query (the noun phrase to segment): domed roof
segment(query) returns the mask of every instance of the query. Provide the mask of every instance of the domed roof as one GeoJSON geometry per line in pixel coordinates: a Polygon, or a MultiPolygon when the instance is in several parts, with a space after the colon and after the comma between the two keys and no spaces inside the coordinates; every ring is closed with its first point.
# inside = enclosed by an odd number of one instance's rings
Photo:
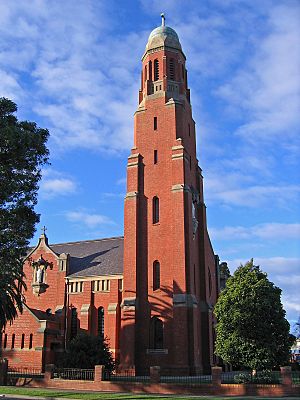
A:
{"type": "Polygon", "coordinates": [[[156,28],[150,33],[146,47],[146,52],[149,50],[159,47],[164,46],[170,47],[181,50],[181,44],[180,44],[178,36],[174,29],[164,25],[165,19],[164,14],[162,14],[162,25],[156,28]]]}

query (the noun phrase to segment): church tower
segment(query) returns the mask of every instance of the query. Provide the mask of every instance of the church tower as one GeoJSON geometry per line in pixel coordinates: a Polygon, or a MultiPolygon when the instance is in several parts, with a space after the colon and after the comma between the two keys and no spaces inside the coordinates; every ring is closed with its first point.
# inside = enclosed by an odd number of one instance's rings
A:
{"type": "Polygon", "coordinates": [[[137,373],[147,372],[150,366],[160,366],[164,374],[190,374],[208,371],[213,362],[213,323],[212,308],[217,298],[217,271],[216,260],[207,231],[201,170],[196,157],[195,123],[193,119],[187,79],[186,60],[177,34],[172,28],[165,26],[165,19],[162,13],[162,25],[151,31],[142,60],[141,87],[139,94],[139,102],[134,121],[134,146],[128,159],[127,170],[127,193],[125,199],[124,232],[124,293],[121,312],[120,353],[120,368],[135,366],[137,373]]]}

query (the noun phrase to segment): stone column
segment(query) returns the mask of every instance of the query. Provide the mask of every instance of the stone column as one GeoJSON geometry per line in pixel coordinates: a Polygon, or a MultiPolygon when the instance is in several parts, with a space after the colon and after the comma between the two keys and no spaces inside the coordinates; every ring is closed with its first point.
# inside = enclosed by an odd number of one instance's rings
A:
{"type": "Polygon", "coordinates": [[[292,385],[292,380],[291,367],[289,366],[283,366],[285,367],[280,367],[281,374],[282,380],[282,385],[291,387],[292,385]]]}
{"type": "Polygon", "coordinates": [[[104,372],[105,366],[103,365],[95,365],[94,382],[100,382],[102,381],[104,376],[104,372]]]}
{"type": "Polygon", "coordinates": [[[150,369],[150,382],[153,383],[159,383],[160,381],[160,366],[151,366],[150,369]]]}
{"type": "Polygon", "coordinates": [[[0,360],[0,385],[3,386],[7,385],[7,379],[8,365],[8,361],[5,357],[4,359],[0,360]]]}
{"type": "Polygon", "coordinates": [[[211,368],[212,374],[212,382],[213,386],[221,386],[222,374],[222,368],[220,367],[213,367],[211,368]]]}

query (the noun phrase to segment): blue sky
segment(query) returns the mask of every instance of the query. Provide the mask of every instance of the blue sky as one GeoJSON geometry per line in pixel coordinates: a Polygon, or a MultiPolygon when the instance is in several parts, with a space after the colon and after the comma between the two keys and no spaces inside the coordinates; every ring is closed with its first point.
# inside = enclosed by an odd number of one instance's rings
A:
{"type": "Polygon", "coordinates": [[[165,11],[167,24],[177,31],[186,56],[194,118],[196,122],[198,158],[205,177],[205,199],[207,207],[209,229],[215,250],[223,261],[227,261],[231,270],[252,257],[283,291],[283,303],[290,321],[296,320],[300,312],[300,288],[299,123],[300,56],[299,39],[300,2],[291,0],[183,0],[125,0],[121,1],[71,0],[0,0],[0,95],[10,98],[18,104],[18,117],[35,121],[50,131],[51,164],[43,172],[37,209],[42,218],[32,243],[36,243],[42,225],[46,225],[49,240],[53,243],[123,235],[123,201],[125,193],[126,161],[133,142],[133,114],[136,109],[140,79],[141,59],[149,33],[160,24],[160,12],[165,11]]]}

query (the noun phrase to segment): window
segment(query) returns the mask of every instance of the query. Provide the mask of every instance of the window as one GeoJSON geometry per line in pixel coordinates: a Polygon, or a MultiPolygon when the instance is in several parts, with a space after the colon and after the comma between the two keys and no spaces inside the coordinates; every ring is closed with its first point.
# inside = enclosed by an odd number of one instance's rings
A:
{"type": "Polygon", "coordinates": [[[208,280],[209,292],[209,296],[211,296],[212,292],[212,278],[211,273],[209,268],[208,273],[208,280]]]}
{"type": "Polygon", "coordinates": [[[171,60],[170,58],[169,67],[169,72],[170,80],[175,80],[175,62],[173,58],[171,60]]]}
{"type": "Polygon", "coordinates": [[[147,65],[145,65],[144,72],[144,79],[146,82],[147,78],[147,65]]]}
{"type": "Polygon", "coordinates": [[[103,307],[99,307],[98,310],[98,321],[97,319],[98,335],[103,338],[104,338],[104,309],[103,307]]]}
{"type": "Polygon", "coordinates": [[[159,198],[155,196],[154,198],[153,196],[153,224],[155,224],[159,222],[159,198]]]}
{"type": "Polygon", "coordinates": [[[33,345],[33,334],[30,334],[29,341],[29,349],[32,349],[33,345]]]}
{"type": "Polygon", "coordinates": [[[188,124],[188,129],[189,137],[191,133],[190,124],[188,124]]]}
{"type": "Polygon", "coordinates": [[[185,76],[184,71],[184,66],[182,63],[182,77],[184,80],[184,74],[185,76]]]}
{"type": "Polygon", "coordinates": [[[25,335],[23,332],[21,339],[21,349],[24,349],[25,341],[25,335]]]}
{"type": "Polygon", "coordinates": [[[159,79],[159,63],[157,59],[155,59],[154,62],[154,81],[160,80],[159,79]]]}
{"type": "Polygon", "coordinates": [[[14,349],[15,345],[15,334],[12,334],[11,349],[14,349]]]}
{"type": "Polygon", "coordinates": [[[93,282],[93,291],[110,291],[110,280],[98,280],[93,282]]]}
{"type": "Polygon", "coordinates": [[[6,348],[7,346],[7,334],[5,334],[4,339],[3,348],[6,348]]]}
{"type": "Polygon", "coordinates": [[[154,130],[157,130],[157,117],[154,117],[154,130]]]}
{"type": "Polygon", "coordinates": [[[151,317],[150,328],[150,348],[155,349],[163,349],[164,344],[163,341],[163,322],[157,317],[153,317],[152,319],[151,317]]]}
{"type": "Polygon", "coordinates": [[[79,282],[73,282],[69,283],[69,293],[76,293],[83,292],[83,282],[81,281],[79,282]]]}
{"type": "Polygon", "coordinates": [[[149,80],[152,81],[152,61],[149,61],[149,80]]]}
{"type": "Polygon", "coordinates": [[[123,279],[119,279],[118,282],[118,287],[119,291],[123,291],[123,279]]]}
{"type": "Polygon", "coordinates": [[[194,291],[195,295],[197,291],[196,288],[196,267],[194,263],[194,291]]]}
{"type": "Polygon", "coordinates": [[[189,160],[189,165],[191,171],[192,168],[192,159],[190,155],[189,160]]]}
{"type": "Polygon", "coordinates": [[[70,334],[70,338],[73,339],[77,334],[77,323],[78,325],[77,318],[77,310],[76,308],[72,308],[71,311],[71,319],[70,334]]]}
{"type": "Polygon", "coordinates": [[[158,160],[158,157],[157,150],[154,150],[154,164],[157,164],[158,160]]]}
{"type": "Polygon", "coordinates": [[[160,263],[158,261],[154,261],[153,266],[153,289],[154,291],[160,288],[160,263]]]}

